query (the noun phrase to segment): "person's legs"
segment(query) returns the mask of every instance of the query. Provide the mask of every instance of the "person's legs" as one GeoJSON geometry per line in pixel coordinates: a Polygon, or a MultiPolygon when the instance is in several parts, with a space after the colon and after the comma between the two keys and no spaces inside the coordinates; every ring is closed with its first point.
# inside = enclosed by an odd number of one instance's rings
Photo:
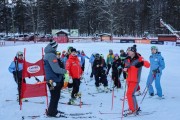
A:
{"type": "Polygon", "coordinates": [[[135,93],[137,89],[139,84],[135,82],[129,82],[128,85],[127,96],[129,108],[132,112],[136,111],[138,108],[138,106],[136,98],[134,94],[135,93]]]}
{"type": "Polygon", "coordinates": [[[75,95],[79,92],[80,80],[81,79],[73,79],[73,88],[71,96],[71,98],[75,98],[76,96],[75,95]]]}
{"type": "Polygon", "coordinates": [[[160,97],[162,97],[162,90],[160,82],[161,74],[158,73],[156,76],[155,82],[155,86],[157,91],[157,95],[160,97]]]}
{"type": "Polygon", "coordinates": [[[146,83],[146,85],[148,89],[150,95],[153,95],[154,94],[154,90],[152,84],[154,80],[153,81],[154,78],[152,74],[149,74],[148,79],[146,83]]]}
{"type": "MultiPolygon", "coordinates": [[[[56,115],[58,112],[57,107],[58,109],[58,102],[60,98],[60,92],[63,85],[63,81],[62,83],[56,83],[56,85],[53,90],[50,90],[51,98],[50,96],[50,101],[48,109],[48,111],[47,115],[50,116],[56,116],[56,115]]],[[[48,82],[48,84],[49,90],[51,86],[48,82]]]]}

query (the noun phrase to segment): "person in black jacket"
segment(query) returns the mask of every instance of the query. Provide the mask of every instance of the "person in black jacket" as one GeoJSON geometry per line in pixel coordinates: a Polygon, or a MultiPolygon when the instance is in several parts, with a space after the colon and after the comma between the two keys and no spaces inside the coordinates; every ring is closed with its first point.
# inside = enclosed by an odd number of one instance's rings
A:
{"type": "Polygon", "coordinates": [[[114,61],[112,65],[112,78],[114,82],[114,87],[121,88],[121,83],[119,79],[120,75],[122,71],[123,64],[121,60],[122,59],[120,59],[118,54],[113,55],[115,56],[114,59],[114,61]]]}
{"type": "Polygon", "coordinates": [[[108,88],[107,87],[108,85],[106,73],[106,68],[107,70],[105,60],[100,56],[101,55],[97,53],[95,56],[95,59],[93,63],[93,67],[95,78],[95,84],[98,92],[100,92],[100,88],[99,87],[101,82],[104,86],[104,90],[107,91],[108,88]]]}

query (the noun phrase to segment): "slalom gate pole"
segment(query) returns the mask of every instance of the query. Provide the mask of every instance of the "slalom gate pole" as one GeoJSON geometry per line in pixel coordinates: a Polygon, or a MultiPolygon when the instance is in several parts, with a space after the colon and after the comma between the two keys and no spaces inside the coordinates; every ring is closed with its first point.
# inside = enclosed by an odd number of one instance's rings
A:
{"type": "MultiPolygon", "coordinates": [[[[113,85],[112,96],[112,103],[111,110],[113,110],[114,102],[114,87],[113,85]]],[[[113,81],[112,77],[111,80],[113,81]]]]}

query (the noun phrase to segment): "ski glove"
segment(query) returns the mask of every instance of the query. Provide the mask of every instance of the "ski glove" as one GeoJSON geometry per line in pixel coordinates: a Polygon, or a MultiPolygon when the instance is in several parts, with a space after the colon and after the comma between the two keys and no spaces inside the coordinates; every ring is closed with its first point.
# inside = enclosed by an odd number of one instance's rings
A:
{"type": "Polygon", "coordinates": [[[134,66],[137,68],[139,68],[143,66],[144,65],[144,61],[140,62],[139,62],[134,66]]]}
{"type": "Polygon", "coordinates": [[[160,72],[158,67],[157,69],[153,70],[152,69],[153,74],[161,73],[160,72]]]}
{"type": "Polygon", "coordinates": [[[123,67],[120,66],[118,66],[117,69],[119,70],[123,67]]]}
{"type": "Polygon", "coordinates": [[[13,70],[13,75],[16,76],[16,72],[14,71],[13,70]]]}

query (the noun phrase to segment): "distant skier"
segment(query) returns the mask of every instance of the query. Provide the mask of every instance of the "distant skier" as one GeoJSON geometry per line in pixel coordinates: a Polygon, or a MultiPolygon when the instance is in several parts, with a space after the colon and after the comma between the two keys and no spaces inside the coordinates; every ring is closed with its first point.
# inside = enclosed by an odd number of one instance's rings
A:
{"type": "Polygon", "coordinates": [[[122,69],[128,73],[127,76],[127,84],[128,88],[127,89],[127,94],[126,92],[129,107],[129,111],[128,114],[133,114],[137,112],[139,108],[136,100],[136,96],[134,95],[139,85],[140,80],[139,77],[140,77],[138,71],[139,73],[139,71],[142,67],[143,66],[147,67],[147,69],[150,65],[149,62],[144,60],[140,58],[139,57],[136,52],[136,47],[130,47],[128,50],[128,57],[126,59],[125,63],[125,67],[126,68],[122,69]]]}
{"type": "Polygon", "coordinates": [[[152,46],[151,49],[152,55],[149,57],[151,66],[150,69],[150,70],[147,82],[147,87],[150,87],[148,88],[150,96],[154,96],[154,91],[152,85],[152,84],[155,80],[155,85],[157,92],[158,97],[161,99],[163,98],[162,90],[160,82],[161,74],[162,76],[162,71],[165,67],[165,65],[164,58],[162,57],[160,52],[159,52],[157,47],[156,46],[152,46]]]}
{"type": "Polygon", "coordinates": [[[121,59],[120,59],[118,54],[115,54],[114,57],[114,62],[112,64],[112,78],[114,82],[114,87],[119,88],[121,88],[121,83],[119,78],[122,70],[123,65],[121,59]]]}
{"type": "Polygon", "coordinates": [[[67,59],[67,54],[65,50],[62,51],[61,59],[65,67],[66,63],[66,62],[68,58],[67,59]]]}
{"type": "Polygon", "coordinates": [[[50,40],[50,43],[46,46],[44,52],[45,50],[44,62],[45,74],[50,93],[51,94],[50,101],[47,113],[47,116],[54,117],[61,117],[61,112],[57,110],[58,106],[58,102],[60,98],[61,89],[62,89],[64,82],[64,77],[63,79],[65,72],[66,74],[66,70],[60,67],[58,63],[58,58],[57,60],[56,52],[58,45],[56,41],[50,40]]]}
{"type": "Polygon", "coordinates": [[[101,57],[99,53],[96,53],[94,62],[93,63],[93,71],[95,78],[95,85],[98,92],[99,92],[101,91],[99,87],[101,82],[102,84],[103,82],[104,88],[104,89],[107,93],[108,89],[108,85],[106,73],[106,68],[107,70],[105,60],[101,57]]]}
{"type": "Polygon", "coordinates": [[[83,72],[84,72],[84,66],[83,66],[85,63],[85,58],[82,54],[81,56],[80,50],[77,51],[77,56],[80,62],[81,67],[83,72]]]}
{"type": "Polygon", "coordinates": [[[107,70],[106,74],[108,75],[109,73],[110,68],[111,69],[114,58],[113,50],[111,49],[110,48],[109,53],[107,56],[107,61],[106,59],[107,67],[108,67],[107,70]]]}
{"type": "Polygon", "coordinates": [[[95,59],[95,54],[97,53],[93,53],[90,58],[89,61],[89,62],[91,65],[91,69],[92,71],[91,72],[90,79],[93,79],[93,74],[94,76],[93,69],[93,63],[95,59]]]}
{"type": "Polygon", "coordinates": [[[84,58],[83,60],[84,60],[82,65],[82,69],[84,72],[85,66],[85,58],[90,59],[84,52],[82,49],[81,54],[84,58]]]}
{"type": "MultiPolygon", "coordinates": [[[[122,48],[120,51],[120,56],[119,56],[122,62],[122,68],[124,68],[124,63],[127,56],[127,55],[122,48]]],[[[122,71],[120,71],[120,76],[122,72],[124,80],[123,81],[126,79],[126,72],[122,71]]]]}

